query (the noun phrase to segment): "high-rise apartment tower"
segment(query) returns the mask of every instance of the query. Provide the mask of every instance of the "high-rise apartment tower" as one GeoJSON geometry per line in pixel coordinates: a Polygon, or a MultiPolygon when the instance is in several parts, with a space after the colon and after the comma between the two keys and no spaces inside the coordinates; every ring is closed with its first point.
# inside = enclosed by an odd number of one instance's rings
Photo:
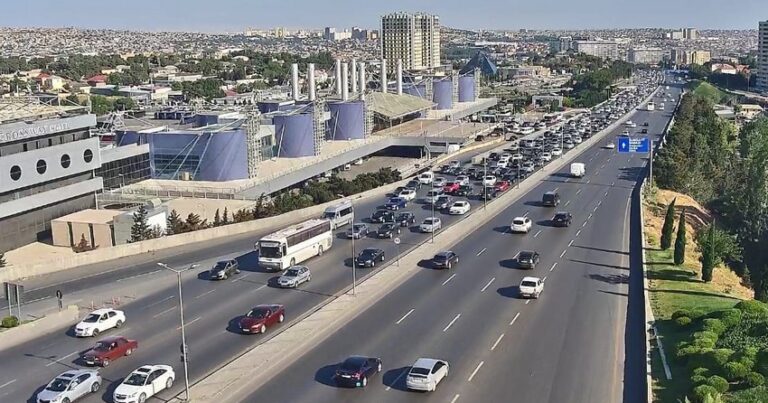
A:
{"type": "Polygon", "coordinates": [[[388,70],[393,73],[396,68],[396,60],[401,59],[403,64],[403,68],[407,70],[423,70],[438,67],[440,63],[440,28],[439,17],[433,15],[423,14],[393,13],[381,17],[381,57],[392,61],[388,65],[388,70]]]}

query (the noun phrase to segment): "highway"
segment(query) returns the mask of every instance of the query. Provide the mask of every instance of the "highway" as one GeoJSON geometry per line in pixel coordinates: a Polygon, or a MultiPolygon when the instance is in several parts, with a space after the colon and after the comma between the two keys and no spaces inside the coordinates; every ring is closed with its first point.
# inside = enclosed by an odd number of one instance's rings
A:
{"type": "MultiPolygon", "coordinates": [[[[630,276],[641,276],[640,267],[630,266],[629,250],[630,198],[645,165],[645,156],[621,154],[595,146],[576,160],[587,164],[587,176],[577,180],[567,178],[567,168],[553,174],[505,211],[454,247],[462,261],[453,271],[424,270],[399,287],[245,399],[251,402],[268,395],[270,402],[350,402],[362,400],[380,402],[562,402],[577,403],[645,401],[644,391],[627,395],[642,379],[625,377],[625,355],[638,353],[625,345],[630,276]],[[384,367],[365,389],[337,388],[332,379],[336,364],[353,354],[381,357],[384,367]],[[418,357],[445,358],[452,368],[448,378],[432,394],[405,392],[405,373],[418,357]],[[539,300],[517,299],[517,284],[527,274],[545,278],[545,288],[539,300]],[[518,270],[514,261],[516,252],[533,248],[543,255],[539,266],[533,271],[518,270]],[[506,230],[513,217],[526,214],[536,223],[528,235],[507,234],[506,230]],[[555,210],[569,210],[575,217],[570,228],[552,228],[548,222],[555,210]],[[542,192],[557,188],[563,200],[557,209],[538,207],[542,192]]],[[[639,111],[632,120],[649,123],[649,133],[658,137],[670,118],[671,104],[666,111],[639,111]]]]}

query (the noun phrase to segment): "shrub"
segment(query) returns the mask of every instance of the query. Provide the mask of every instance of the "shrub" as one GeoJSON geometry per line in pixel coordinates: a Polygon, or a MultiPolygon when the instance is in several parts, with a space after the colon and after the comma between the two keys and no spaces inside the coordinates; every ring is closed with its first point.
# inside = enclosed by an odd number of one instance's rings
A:
{"type": "Polygon", "coordinates": [[[678,347],[676,353],[676,357],[679,359],[684,360],[691,356],[698,355],[702,354],[702,349],[707,347],[702,347],[685,343],[681,343],[678,347]]]}
{"type": "Polygon", "coordinates": [[[726,364],[734,353],[734,351],[729,349],[715,349],[709,354],[709,358],[713,361],[714,364],[718,366],[722,366],[726,364]]]}
{"type": "Polygon", "coordinates": [[[718,394],[717,390],[713,387],[709,385],[698,385],[693,390],[693,397],[695,402],[701,403],[705,402],[705,399],[717,396],[718,394]]]}
{"type": "Polygon", "coordinates": [[[717,375],[713,375],[707,379],[706,384],[716,389],[718,393],[723,393],[727,391],[729,387],[729,383],[726,379],[722,377],[717,375]]]}
{"type": "Polygon", "coordinates": [[[714,348],[717,341],[717,337],[714,333],[708,332],[698,332],[694,335],[694,339],[691,345],[701,348],[714,348]],[[695,335],[699,335],[698,337],[695,335]]]}
{"type": "Polygon", "coordinates": [[[719,336],[725,332],[726,327],[721,320],[712,318],[708,318],[703,320],[703,329],[706,331],[711,332],[719,336]]]}
{"type": "Polygon", "coordinates": [[[689,326],[692,322],[692,318],[685,316],[681,316],[683,317],[678,317],[675,321],[676,325],[680,327],[685,327],[689,326]]]}
{"type": "Polygon", "coordinates": [[[744,378],[748,374],[750,373],[750,369],[743,364],[738,362],[727,362],[723,367],[726,378],[730,381],[736,382],[744,378]]]}
{"type": "Polygon", "coordinates": [[[17,327],[20,323],[18,317],[14,316],[8,316],[3,318],[1,323],[3,328],[10,328],[17,327]]]}
{"type": "Polygon", "coordinates": [[[701,385],[706,383],[708,379],[706,376],[702,375],[692,375],[690,380],[693,385],[696,386],[701,385]]]}
{"type": "Polygon", "coordinates": [[[692,370],[692,372],[693,375],[700,375],[705,376],[709,373],[709,369],[707,368],[699,367],[692,370]]]}
{"type": "Polygon", "coordinates": [[[727,328],[732,327],[740,323],[742,316],[742,312],[737,309],[729,309],[718,312],[716,315],[727,328]]]}
{"type": "Polygon", "coordinates": [[[674,320],[680,317],[691,317],[691,311],[687,309],[682,309],[674,312],[671,317],[674,320]]]}
{"type": "Polygon", "coordinates": [[[752,372],[748,374],[747,374],[744,379],[747,385],[751,388],[758,387],[764,385],[765,381],[765,377],[761,374],[756,372],[752,372]]]}
{"type": "Polygon", "coordinates": [[[756,366],[755,370],[760,373],[764,376],[768,376],[768,349],[764,349],[757,353],[756,358],[756,366]]]}
{"type": "Polygon", "coordinates": [[[754,300],[746,300],[740,302],[736,304],[735,308],[741,311],[743,315],[755,318],[764,318],[768,317],[768,307],[764,303],[754,300]]]}

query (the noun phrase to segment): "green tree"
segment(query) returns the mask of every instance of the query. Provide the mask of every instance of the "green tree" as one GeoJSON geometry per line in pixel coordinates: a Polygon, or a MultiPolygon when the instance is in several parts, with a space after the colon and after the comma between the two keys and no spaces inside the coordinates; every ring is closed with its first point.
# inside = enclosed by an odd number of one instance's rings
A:
{"type": "Polygon", "coordinates": [[[131,228],[131,237],[129,242],[133,243],[151,238],[151,229],[148,224],[148,212],[145,206],[141,205],[133,215],[133,220],[134,222],[131,228]]]}
{"type": "Polygon", "coordinates": [[[683,264],[685,260],[686,238],[686,231],[685,224],[686,220],[685,215],[685,209],[684,207],[680,214],[677,233],[674,246],[674,264],[679,266],[683,264]]]}
{"type": "Polygon", "coordinates": [[[217,227],[222,225],[222,222],[219,209],[218,208],[215,212],[213,223],[213,227],[217,227]]]}
{"type": "Polygon", "coordinates": [[[125,97],[121,97],[113,100],[113,110],[118,111],[124,111],[131,110],[136,108],[136,102],[131,98],[125,97]]]}
{"type": "Polygon", "coordinates": [[[7,263],[5,257],[4,258],[4,253],[0,253],[0,268],[6,267],[7,263]]]}
{"type": "Polygon", "coordinates": [[[99,115],[103,115],[108,113],[113,110],[113,104],[111,100],[106,97],[97,95],[90,96],[91,110],[93,114],[99,115]]]}
{"type": "Polygon", "coordinates": [[[201,218],[198,214],[190,213],[187,217],[185,224],[187,231],[195,231],[207,227],[207,220],[201,220],[201,218]]]}
{"type": "Polygon", "coordinates": [[[178,234],[186,232],[185,224],[178,213],[174,208],[170,213],[167,218],[166,234],[171,235],[178,234]]]}
{"type": "Polygon", "coordinates": [[[715,225],[710,225],[706,237],[709,241],[703,245],[699,245],[702,247],[702,254],[701,258],[702,266],[702,280],[709,283],[713,277],[713,272],[716,265],[715,236],[715,225]]]}
{"type": "Polygon", "coordinates": [[[676,199],[673,199],[671,203],[668,205],[666,213],[664,222],[662,227],[662,231],[661,235],[660,242],[661,249],[666,250],[670,248],[672,244],[672,234],[674,230],[674,211],[676,199]]]}
{"type": "Polygon", "coordinates": [[[231,222],[228,220],[230,220],[229,216],[228,209],[229,208],[225,207],[222,218],[222,225],[227,225],[231,222]]]}

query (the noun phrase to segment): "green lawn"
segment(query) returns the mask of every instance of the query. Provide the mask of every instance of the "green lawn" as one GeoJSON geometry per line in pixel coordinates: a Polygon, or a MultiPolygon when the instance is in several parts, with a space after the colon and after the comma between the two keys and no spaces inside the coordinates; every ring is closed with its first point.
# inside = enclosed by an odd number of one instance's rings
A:
{"type": "Polygon", "coordinates": [[[693,91],[696,95],[700,95],[711,100],[715,104],[721,103],[724,98],[729,96],[728,94],[718,88],[707,82],[703,82],[698,80],[694,80],[689,83],[689,86],[693,91]]]}

